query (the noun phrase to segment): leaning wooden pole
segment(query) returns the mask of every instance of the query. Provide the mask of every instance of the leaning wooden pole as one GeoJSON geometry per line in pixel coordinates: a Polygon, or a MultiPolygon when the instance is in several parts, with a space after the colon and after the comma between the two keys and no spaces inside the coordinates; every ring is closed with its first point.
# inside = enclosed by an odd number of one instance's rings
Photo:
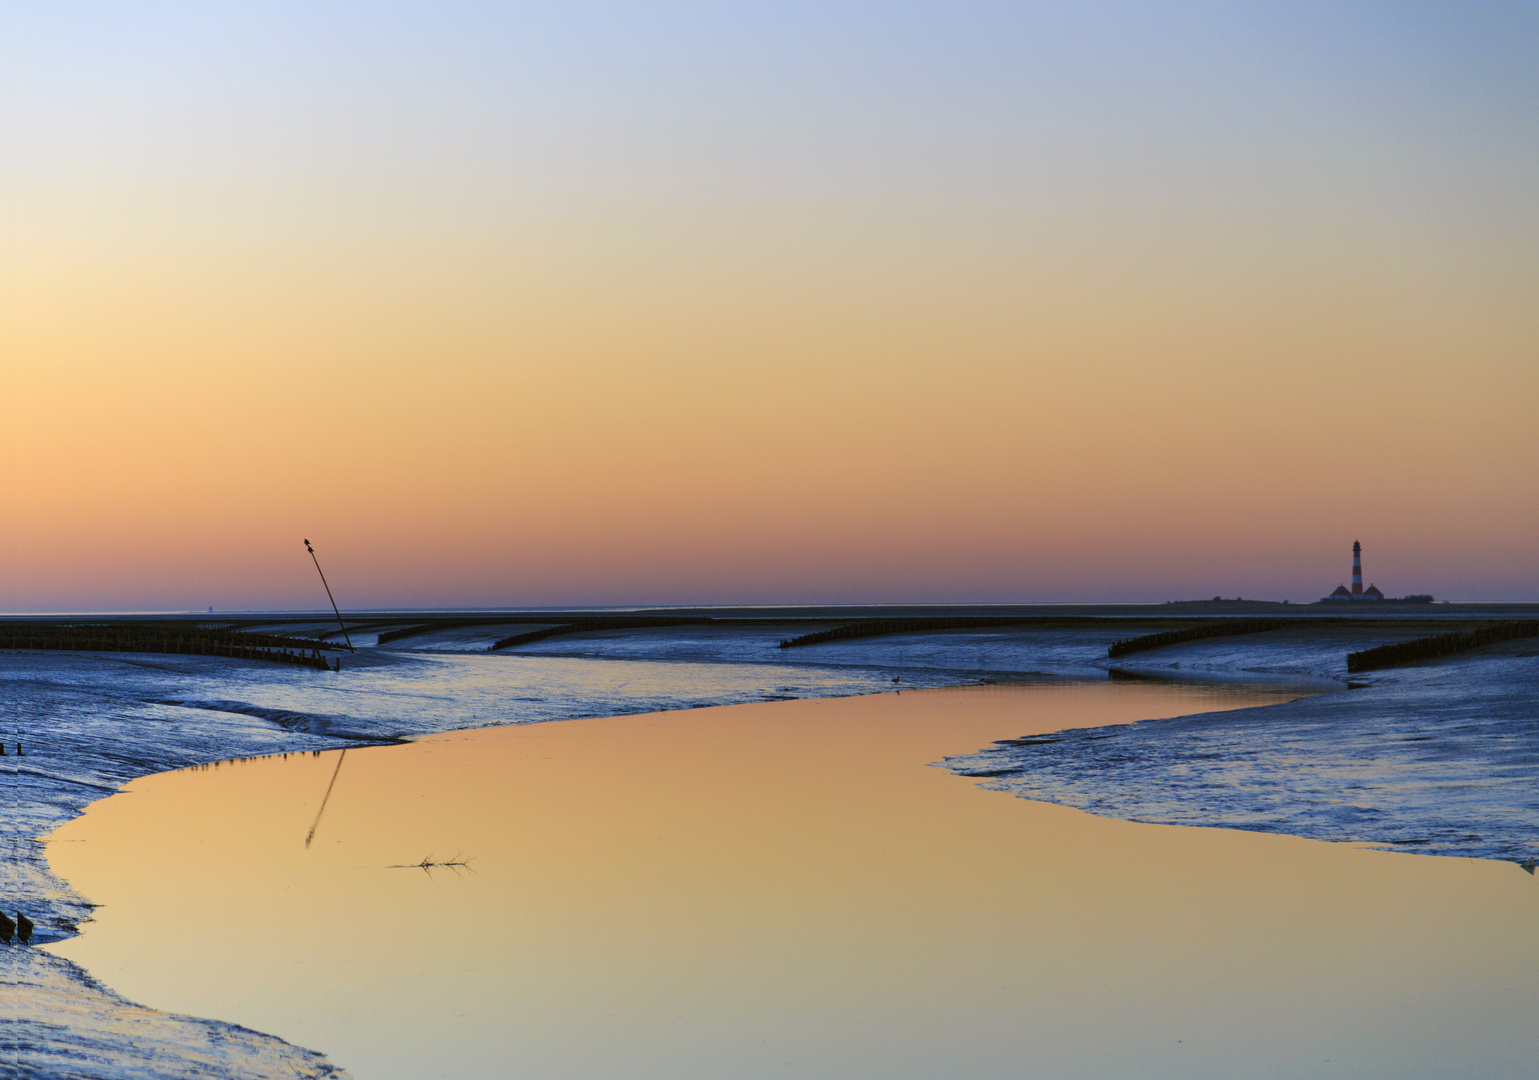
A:
{"type": "Polygon", "coordinates": [[[313,548],[306,538],[304,541],[307,551],[311,556],[334,610],[348,647],[351,652],[357,652],[352,645],[344,623],[319,564],[313,548]]]}

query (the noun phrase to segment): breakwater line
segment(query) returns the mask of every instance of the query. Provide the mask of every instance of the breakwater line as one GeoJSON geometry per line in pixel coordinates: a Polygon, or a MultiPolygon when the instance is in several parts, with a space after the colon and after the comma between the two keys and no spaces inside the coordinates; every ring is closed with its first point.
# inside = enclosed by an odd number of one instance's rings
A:
{"type": "Polygon", "coordinates": [[[780,649],[800,648],[830,642],[901,634],[946,632],[985,629],[1094,629],[1154,623],[1118,617],[1072,616],[1050,617],[984,617],[897,618],[860,620],[782,640],[779,644],[780,649]]]}
{"type": "Polygon", "coordinates": [[[495,641],[486,651],[497,651],[559,635],[595,631],[623,629],[643,629],[706,625],[752,625],[752,620],[722,620],[709,617],[673,616],[600,616],[543,615],[536,613],[528,615],[467,619],[463,618],[431,620],[385,630],[378,635],[377,644],[383,645],[447,630],[459,630],[522,623],[546,624],[537,629],[507,636],[495,641]]]}
{"type": "Polygon", "coordinates": [[[1490,644],[1539,636],[1539,619],[1499,623],[1396,643],[1351,653],[1347,657],[1347,671],[1353,673],[1405,665],[1420,661],[1459,654],[1490,644]]]}
{"type": "Polygon", "coordinates": [[[1282,629],[1287,623],[1282,620],[1247,620],[1225,619],[1199,626],[1165,631],[1134,638],[1115,641],[1109,646],[1107,656],[1111,658],[1170,645],[1211,638],[1245,635],[1282,629]]]}
{"type": "Polygon", "coordinates": [[[338,647],[315,639],[214,628],[191,622],[155,621],[151,622],[65,623],[36,621],[0,623],[0,649],[81,652],[128,652],[179,655],[193,655],[262,661],[331,670],[321,650],[338,647]]]}
{"type": "Polygon", "coordinates": [[[568,621],[564,621],[561,625],[546,627],[505,637],[494,642],[487,651],[494,652],[563,635],[611,630],[650,629],[717,624],[718,620],[707,618],[651,617],[598,617],[568,621]]]}

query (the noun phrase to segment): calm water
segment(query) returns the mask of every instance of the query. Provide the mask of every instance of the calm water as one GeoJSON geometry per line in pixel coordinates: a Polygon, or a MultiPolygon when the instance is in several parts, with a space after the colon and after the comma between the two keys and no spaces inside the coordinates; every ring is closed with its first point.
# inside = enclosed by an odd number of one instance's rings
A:
{"type": "Polygon", "coordinates": [[[146,777],[59,830],[47,851],[55,869],[102,906],[81,937],[52,946],[128,997],[152,1006],[238,1022],[324,1051],[359,1077],[1107,1077],[1526,1076],[1539,1044],[1539,886],[1512,864],[1388,854],[1279,836],[1127,824],[985,790],[930,763],[1000,738],[1276,701],[1232,690],[1112,683],[953,689],[786,702],[455,733],[405,746],[293,755],[146,777]],[[460,855],[470,866],[425,872],[405,864],[460,855]]]}

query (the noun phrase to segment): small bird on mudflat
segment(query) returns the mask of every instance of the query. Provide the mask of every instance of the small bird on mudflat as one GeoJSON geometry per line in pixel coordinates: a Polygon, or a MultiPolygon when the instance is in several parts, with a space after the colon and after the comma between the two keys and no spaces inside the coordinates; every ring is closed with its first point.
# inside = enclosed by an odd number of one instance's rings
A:
{"type": "Polygon", "coordinates": [[[11,942],[17,925],[7,916],[2,912],[0,912],[0,941],[7,945],[11,942]]]}
{"type": "Polygon", "coordinates": [[[16,917],[17,923],[17,935],[19,940],[24,944],[29,943],[32,932],[34,928],[34,923],[24,915],[18,912],[16,917]]]}

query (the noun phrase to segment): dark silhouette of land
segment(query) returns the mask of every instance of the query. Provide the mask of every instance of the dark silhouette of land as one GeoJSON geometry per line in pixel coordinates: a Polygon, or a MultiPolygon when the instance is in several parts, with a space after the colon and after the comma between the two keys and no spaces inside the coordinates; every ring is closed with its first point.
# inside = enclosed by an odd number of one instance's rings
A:
{"type": "MultiPolygon", "coordinates": [[[[828,642],[898,634],[936,634],[984,630],[1098,628],[1125,635],[1110,647],[1112,657],[1185,641],[1262,632],[1286,626],[1295,631],[1371,625],[1377,632],[1404,633],[1408,639],[1439,637],[1437,648],[1461,650],[1525,635],[1507,624],[1535,621],[1539,604],[1464,604],[1384,601],[1370,604],[1292,603],[1220,599],[1139,605],[926,605],[694,608],[609,610],[569,609],[354,613],[345,631],[317,612],[273,612],[218,618],[191,618],[184,616],[0,617],[0,650],[62,650],[199,655],[282,663],[333,670],[324,653],[349,648],[332,641],[337,634],[374,632],[379,646],[443,631],[485,628],[492,637],[500,626],[516,632],[495,637],[487,651],[504,651],[562,635],[689,626],[728,628],[772,626],[786,631],[781,648],[804,648],[828,642]]],[[[1376,651],[1371,667],[1450,654],[1404,643],[1386,647],[1401,652],[1376,651]]]]}

